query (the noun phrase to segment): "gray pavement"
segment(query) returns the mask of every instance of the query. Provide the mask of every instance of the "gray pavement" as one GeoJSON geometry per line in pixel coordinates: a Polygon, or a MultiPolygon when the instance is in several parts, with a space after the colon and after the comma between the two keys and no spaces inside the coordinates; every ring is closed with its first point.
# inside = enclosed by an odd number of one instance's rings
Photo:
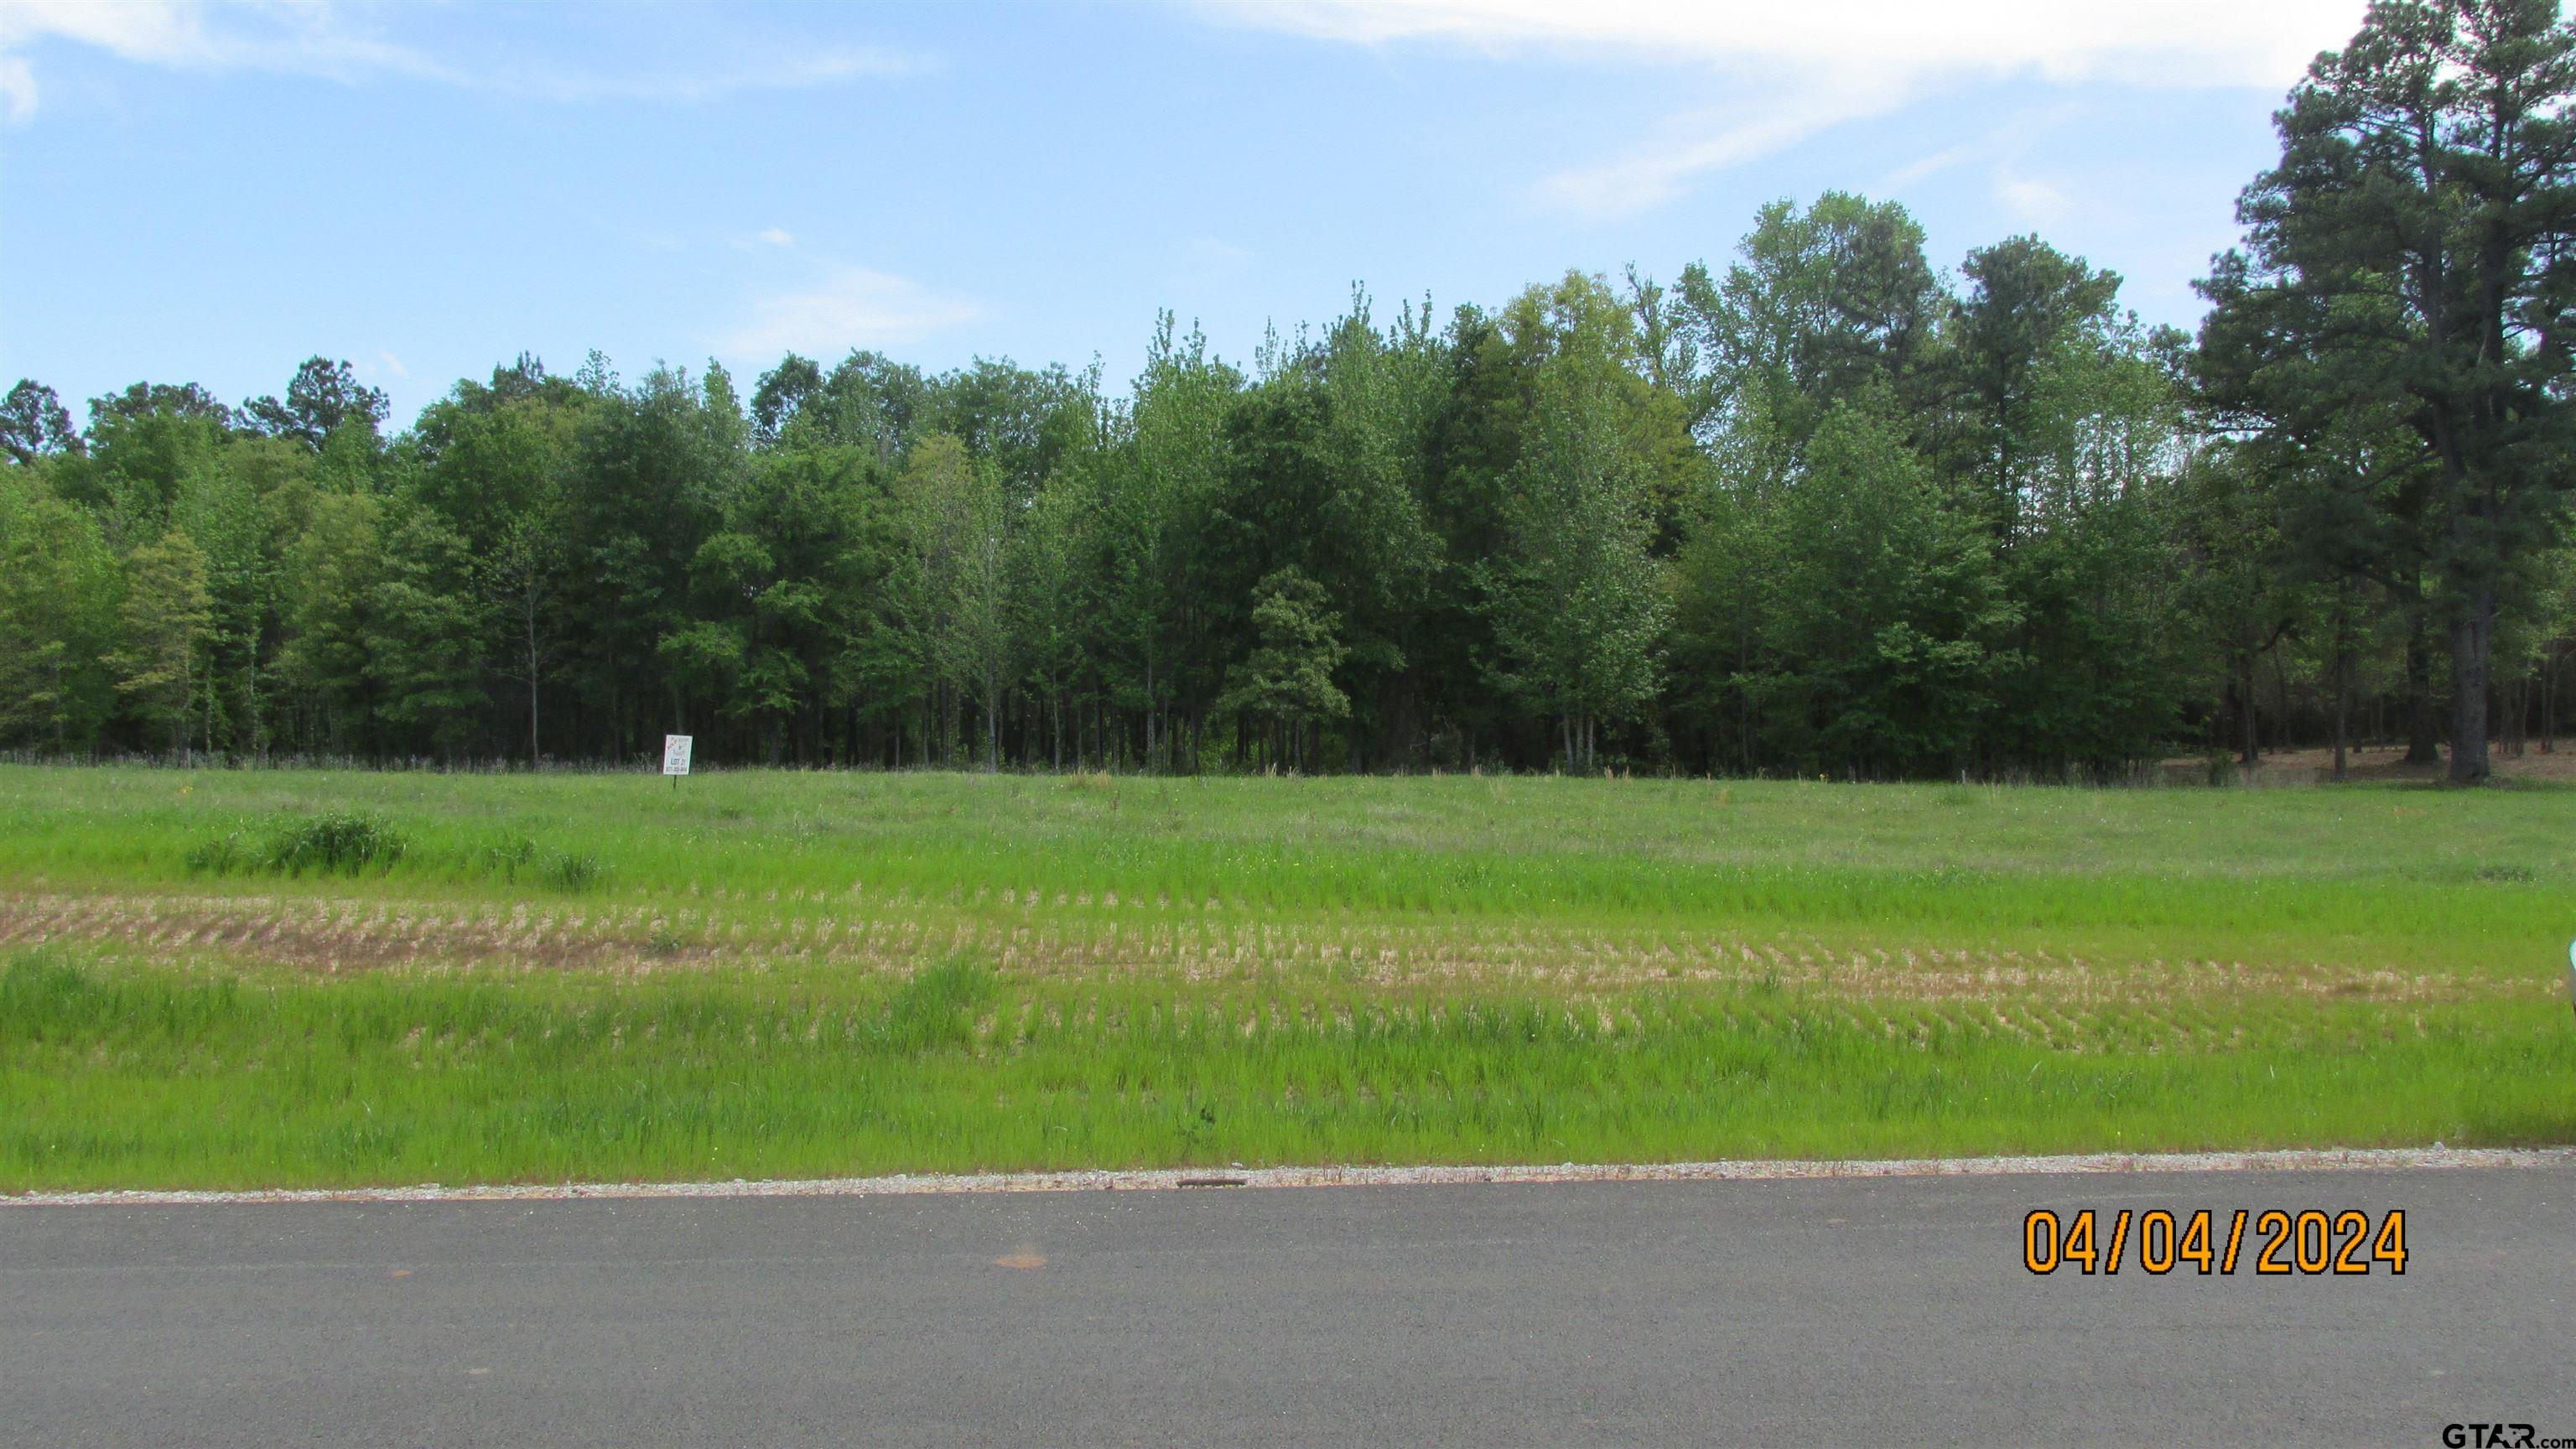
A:
{"type": "Polygon", "coordinates": [[[2576,1435],[2576,1168],[1396,1187],[603,1202],[0,1207],[0,1442],[12,1445],[1317,1444],[2028,1443],[2436,1445],[2452,1421],[2533,1422],[2540,1436],[2576,1435]],[[2405,1276],[2257,1278],[2247,1257],[2234,1277],[2029,1275],[2020,1262],[2024,1212],[2085,1207],[2406,1209],[2411,1255],[2405,1276]]]}

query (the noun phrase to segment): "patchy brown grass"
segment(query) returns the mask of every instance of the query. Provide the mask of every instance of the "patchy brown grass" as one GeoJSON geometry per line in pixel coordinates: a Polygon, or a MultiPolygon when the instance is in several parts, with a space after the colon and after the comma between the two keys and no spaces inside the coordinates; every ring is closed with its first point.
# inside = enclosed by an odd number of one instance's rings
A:
{"type": "Polygon", "coordinates": [[[1519,925],[1196,920],[1135,922],[914,907],[773,911],[774,897],[722,905],[581,903],[535,906],[297,895],[190,895],[0,892],[0,950],[75,943],[150,962],[214,961],[316,974],[419,970],[603,972],[831,969],[906,977],[925,959],[973,952],[1008,977],[1030,980],[1165,980],[1177,985],[1307,978],[1380,988],[1515,986],[1566,992],[1615,991],[1666,983],[1756,986],[1875,1002],[1965,1003],[2043,1000],[2078,1011],[2266,995],[2389,1003],[2506,999],[2555,989],[2545,978],[2456,974],[2344,963],[2145,958],[2103,960],[2033,948],[1859,946],[1811,937],[1519,925]]]}

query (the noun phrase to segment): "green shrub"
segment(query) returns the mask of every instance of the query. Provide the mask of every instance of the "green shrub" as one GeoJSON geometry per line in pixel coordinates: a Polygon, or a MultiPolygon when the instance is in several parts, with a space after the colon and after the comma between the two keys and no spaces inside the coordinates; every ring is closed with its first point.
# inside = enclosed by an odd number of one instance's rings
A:
{"type": "Polygon", "coordinates": [[[469,854],[469,862],[477,871],[515,880],[516,872],[531,865],[537,856],[535,842],[523,836],[511,835],[474,848],[469,854]]]}
{"type": "Polygon", "coordinates": [[[306,872],[355,874],[366,870],[389,868],[402,858],[407,848],[406,839],[383,823],[366,815],[336,812],[316,816],[286,828],[272,839],[266,863],[271,870],[297,876],[306,872]]]}
{"type": "Polygon", "coordinates": [[[561,891],[576,893],[588,890],[604,879],[608,868],[595,856],[587,853],[548,852],[537,864],[539,879],[551,888],[561,891]]]}
{"type": "Polygon", "coordinates": [[[185,858],[188,869],[192,872],[221,876],[243,872],[256,868],[259,859],[242,832],[236,831],[201,843],[190,849],[185,858]]]}
{"type": "Polygon", "coordinates": [[[60,1029],[74,1025],[95,1026],[95,1012],[87,1010],[102,993],[90,974],[77,966],[40,954],[13,959],[0,973],[0,1039],[22,1036],[32,1039],[48,1027],[60,1029]]]}
{"type": "Polygon", "coordinates": [[[885,1043],[899,1053],[917,1053],[970,1047],[974,1040],[974,1013],[998,993],[998,982],[992,967],[976,959],[960,955],[921,970],[893,994],[885,1026],[885,1043]]]}

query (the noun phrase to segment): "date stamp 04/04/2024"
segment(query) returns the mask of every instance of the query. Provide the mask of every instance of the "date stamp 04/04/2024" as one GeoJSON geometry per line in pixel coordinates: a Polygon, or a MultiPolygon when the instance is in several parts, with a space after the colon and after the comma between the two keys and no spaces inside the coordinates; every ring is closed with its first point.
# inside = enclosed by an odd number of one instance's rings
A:
{"type": "Polygon", "coordinates": [[[2042,1209],[2027,1213],[2023,1225],[2024,1267],[2034,1275],[2047,1276],[2064,1270],[2086,1275],[2110,1275],[2128,1268],[2156,1277],[2182,1270],[2201,1276],[2234,1275],[2244,1270],[2259,1276],[2363,1276],[2376,1272],[2403,1275],[2407,1259],[2405,1212],[2395,1208],[2377,1216],[2359,1210],[2205,1209],[2185,1211],[2086,1208],[2064,1212],[2042,1209]]]}

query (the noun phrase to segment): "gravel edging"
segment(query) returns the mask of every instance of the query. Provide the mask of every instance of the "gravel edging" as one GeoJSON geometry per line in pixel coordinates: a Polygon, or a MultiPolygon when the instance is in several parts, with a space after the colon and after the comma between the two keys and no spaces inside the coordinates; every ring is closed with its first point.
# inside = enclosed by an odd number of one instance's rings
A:
{"type": "Polygon", "coordinates": [[[2519,1149],[2435,1147],[2428,1148],[2295,1150],[1873,1160],[1744,1160],[1650,1164],[1343,1166],[964,1174],[913,1174],[857,1178],[699,1182],[443,1185],[226,1191],[121,1190],[0,1195],[0,1207],[368,1202],[405,1203],[694,1198],[830,1197],[983,1193],[1592,1182],[1667,1182],[2179,1172],[2473,1169],[2576,1166],[2576,1147],[2519,1149]]]}

